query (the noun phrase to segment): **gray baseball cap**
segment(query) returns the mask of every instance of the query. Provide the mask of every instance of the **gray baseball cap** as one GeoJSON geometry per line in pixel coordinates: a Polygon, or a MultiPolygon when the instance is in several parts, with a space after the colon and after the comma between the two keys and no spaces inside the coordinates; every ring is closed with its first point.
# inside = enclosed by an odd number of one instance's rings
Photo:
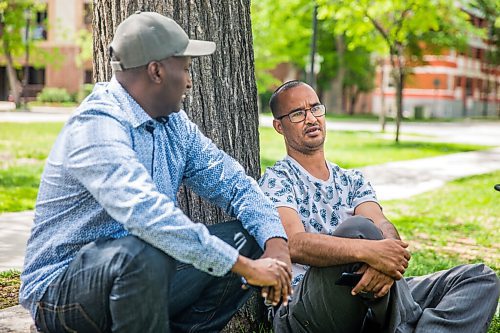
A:
{"type": "Polygon", "coordinates": [[[145,65],[152,61],[159,61],[172,56],[189,56],[194,57],[212,54],[216,49],[215,43],[210,41],[190,40],[185,31],[173,20],[155,12],[143,12],[137,11],[121,22],[116,31],[113,40],[110,45],[111,65],[114,71],[118,71],[145,65]]]}

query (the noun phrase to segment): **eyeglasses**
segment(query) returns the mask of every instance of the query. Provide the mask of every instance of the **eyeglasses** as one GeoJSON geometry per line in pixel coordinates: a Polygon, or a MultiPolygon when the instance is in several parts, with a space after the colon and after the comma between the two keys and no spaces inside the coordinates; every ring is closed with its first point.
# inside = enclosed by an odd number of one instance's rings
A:
{"type": "Polygon", "coordinates": [[[317,118],[318,117],[325,115],[326,109],[324,105],[320,104],[319,104],[307,109],[305,109],[295,110],[289,113],[276,118],[274,119],[280,120],[285,117],[286,117],[287,115],[292,123],[297,123],[301,122],[305,120],[307,115],[307,111],[310,111],[313,116],[317,118]]]}

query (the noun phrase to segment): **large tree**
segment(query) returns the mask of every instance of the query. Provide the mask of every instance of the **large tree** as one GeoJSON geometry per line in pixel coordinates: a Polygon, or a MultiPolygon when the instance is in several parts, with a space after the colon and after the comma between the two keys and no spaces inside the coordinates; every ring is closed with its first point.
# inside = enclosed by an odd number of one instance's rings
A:
{"type": "MultiPolygon", "coordinates": [[[[308,0],[290,0],[285,2],[272,0],[260,0],[252,2],[252,19],[255,55],[256,60],[255,64],[259,93],[266,93],[281,83],[270,74],[280,63],[287,63],[291,64],[302,73],[309,68],[311,49],[311,40],[315,2],[308,0]]],[[[358,58],[357,64],[364,55],[364,63],[369,63],[370,55],[364,46],[348,47],[350,37],[345,35],[344,31],[336,29],[337,22],[329,18],[323,19],[319,18],[317,22],[317,42],[316,52],[320,61],[320,69],[316,79],[318,93],[322,99],[325,91],[330,91],[329,97],[324,96],[329,112],[339,113],[343,111],[342,104],[342,97],[346,91],[358,91],[356,87],[363,89],[366,81],[373,78],[365,76],[374,71],[365,71],[363,76],[359,75],[353,75],[349,77],[345,75],[359,70],[352,66],[353,62],[349,61],[354,57],[358,58]]],[[[319,6],[319,11],[323,10],[322,6],[319,6]]]]}
{"type": "MultiPolygon", "coordinates": [[[[94,2],[93,30],[94,44],[94,80],[99,81],[108,81],[112,75],[109,60],[108,46],[119,23],[137,10],[158,12],[173,18],[182,26],[191,38],[214,41],[217,45],[217,51],[211,56],[194,59],[192,69],[193,88],[184,106],[191,119],[222,149],[231,155],[243,165],[249,175],[256,178],[260,176],[258,123],[257,90],[255,81],[249,1],[232,1],[212,0],[202,1],[148,0],[100,0],[94,2]]],[[[180,206],[193,221],[212,224],[230,219],[221,210],[210,205],[188,190],[183,188],[178,195],[180,206]]],[[[262,302],[254,297],[240,313],[237,321],[233,320],[227,327],[227,331],[251,330],[262,319],[261,312],[257,308],[262,302]]]]}
{"type": "Polygon", "coordinates": [[[469,17],[455,1],[451,0],[379,0],[375,1],[367,0],[352,1],[342,0],[335,1],[325,0],[318,0],[323,6],[321,17],[336,20],[339,24],[337,29],[342,31],[351,36],[352,47],[359,45],[372,45],[375,49],[379,44],[387,50],[392,69],[391,78],[396,88],[396,142],[398,142],[403,109],[403,92],[406,80],[414,65],[422,62],[424,53],[436,54],[441,48],[459,48],[464,46],[467,39],[471,34],[481,35],[479,30],[475,29],[469,21],[469,17]],[[373,31],[377,32],[379,38],[373,38],[373,31]]]}

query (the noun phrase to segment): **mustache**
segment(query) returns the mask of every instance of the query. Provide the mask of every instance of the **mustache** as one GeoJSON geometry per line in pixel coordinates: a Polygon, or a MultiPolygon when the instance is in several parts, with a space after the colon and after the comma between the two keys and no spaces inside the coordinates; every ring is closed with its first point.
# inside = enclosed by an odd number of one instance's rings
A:
{"type": "Polygon", "coordinates": [[[314,123],[316,124],[306,126],[305,130],[304,128],[304,133],[307,133],[314,130],[318,130],[322,131],[322,129],[320,125],[318,124],[320,123],[314,123]]]}

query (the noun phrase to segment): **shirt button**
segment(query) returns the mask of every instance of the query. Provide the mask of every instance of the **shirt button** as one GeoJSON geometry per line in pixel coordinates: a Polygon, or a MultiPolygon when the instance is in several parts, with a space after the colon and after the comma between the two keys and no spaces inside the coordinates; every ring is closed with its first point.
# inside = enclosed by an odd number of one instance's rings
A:
{"type": "Polygon", "coordinates": [[[213,272],[213,268],[210,267],[206,270],[208,270],[208,272],[213,272]]]}

